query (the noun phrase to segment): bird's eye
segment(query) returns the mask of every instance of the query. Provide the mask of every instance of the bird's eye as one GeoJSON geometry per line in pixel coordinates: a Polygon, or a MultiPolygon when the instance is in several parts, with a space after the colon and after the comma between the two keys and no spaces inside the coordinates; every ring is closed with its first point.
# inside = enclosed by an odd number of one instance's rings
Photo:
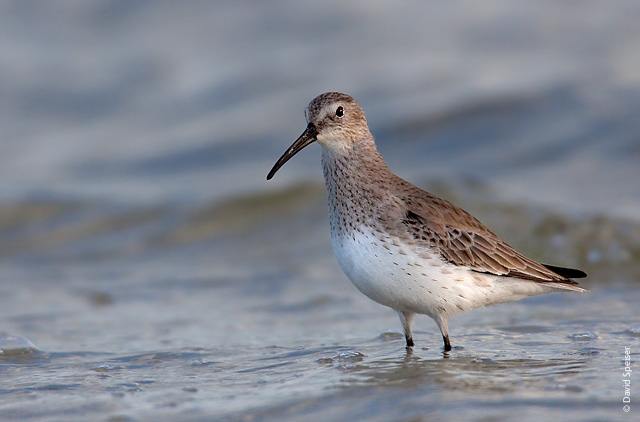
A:
{"type": "Polygon", "coordinates": [[[344,115],[344,110],[342,106],[339,106],[336,110],[336,116],[341,117],[344,115]]]}

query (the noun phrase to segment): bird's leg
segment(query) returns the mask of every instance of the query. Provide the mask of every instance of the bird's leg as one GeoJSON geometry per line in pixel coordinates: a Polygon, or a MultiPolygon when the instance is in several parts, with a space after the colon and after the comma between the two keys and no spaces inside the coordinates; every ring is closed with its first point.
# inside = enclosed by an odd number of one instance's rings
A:
{"type": "Polygon", "coordinates": [[[452,347],[450,343],[448,332],[448,324],[447,320],[444,316],[440,316],[436,322],[437,322],[443,337],[444,345],[444,351],[447,352],[452,350],[452,347]]]}
{"type": "Polygon", "coordinates": [[[444,350],[447,352],[452,350],[452,345],[451,347],[450,341],[448,335],[443,335],[444,345],[444,350]]]}
{"type": "Polygon", "coordinates": [[[414,346],[414,342],[411,336],[409,335],[405,335],[406,341],[406,347],[412,347],[414,346]]]}
{"type": "Polygon", "coordinates": [[[412,335],[411,326],[413,323],[416,314],[412,312],[398,311],[399,316],[404,330],[406,342],[406,347],[413,347],[414,345],[412,335]]]}

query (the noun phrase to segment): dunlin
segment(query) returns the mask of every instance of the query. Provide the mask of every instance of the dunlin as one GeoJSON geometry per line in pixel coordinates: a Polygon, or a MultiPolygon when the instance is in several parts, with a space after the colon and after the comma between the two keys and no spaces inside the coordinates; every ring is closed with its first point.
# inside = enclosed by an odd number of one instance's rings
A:
{"type": "Polygon", "coordinates": [[[587,276],[583,271],[538,263],[515,250],[469,213],[445,200],[420,189],[392,173],[377,150],[362,109],[352,97],[338,92],[327,92],[313,99],[306,109],[307,128],[274,165],[266,179],[270,179],[295,154],[311,143],[318,142],[322,147],[322,163],[328,195],[332,246],[343,271],[358,289],[369,298],[398,312],[404,330],[407,348],[414,345],[411,328],[416,314],[427,314],[437,323],[442,334],[445,352],[451,350],[448,329],[448,317],[479,307],[517,300],[554,291],[586,291],[571,279],[587,276]]]}

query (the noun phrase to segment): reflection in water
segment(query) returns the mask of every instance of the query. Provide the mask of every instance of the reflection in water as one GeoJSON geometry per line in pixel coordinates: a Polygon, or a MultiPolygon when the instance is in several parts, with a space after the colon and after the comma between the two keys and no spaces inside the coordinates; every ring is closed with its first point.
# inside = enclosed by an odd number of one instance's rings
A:
{"type": "Polygon", "coordinates": [[[365,367],[358,368],[358,376],[365,378],[364,385],[394,386],[408,389],[427,388],[434,384],[438,390],[481,393],[499,393],[520,389],[544,391],[552,387],[559,377],[565,378],[578,375],[585,366],[588,358],[577,359],[571,356],[560,359],[506,359],[502,357],[477,357],[465,355],[459,355],[455,352],[451,355],[443,356],[442,359],[422,359],[408,354],[404,359],[389,359],[370,363],[365,367]]]}

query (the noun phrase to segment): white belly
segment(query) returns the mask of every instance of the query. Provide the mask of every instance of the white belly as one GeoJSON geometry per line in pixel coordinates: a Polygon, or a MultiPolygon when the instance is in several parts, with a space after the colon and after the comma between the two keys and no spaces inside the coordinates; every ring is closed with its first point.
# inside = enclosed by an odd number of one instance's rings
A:
{"type": "Polygon", "coordinates": [[[527,281],[478,273],[447,263],[437,254],[432,254],[425,248],[416,251],[388,237],[382,238],[366,227],[362,225],[359,230],[336,234],[332,233],[332,244],[337,258],[344,272],[356,287],[364,294],[375,301],[399,311],[410,311],[435,317],[443,314],[448,316],[477,307],[521,299],[530,296],[548,292],[543,286],[527,281]]]}

